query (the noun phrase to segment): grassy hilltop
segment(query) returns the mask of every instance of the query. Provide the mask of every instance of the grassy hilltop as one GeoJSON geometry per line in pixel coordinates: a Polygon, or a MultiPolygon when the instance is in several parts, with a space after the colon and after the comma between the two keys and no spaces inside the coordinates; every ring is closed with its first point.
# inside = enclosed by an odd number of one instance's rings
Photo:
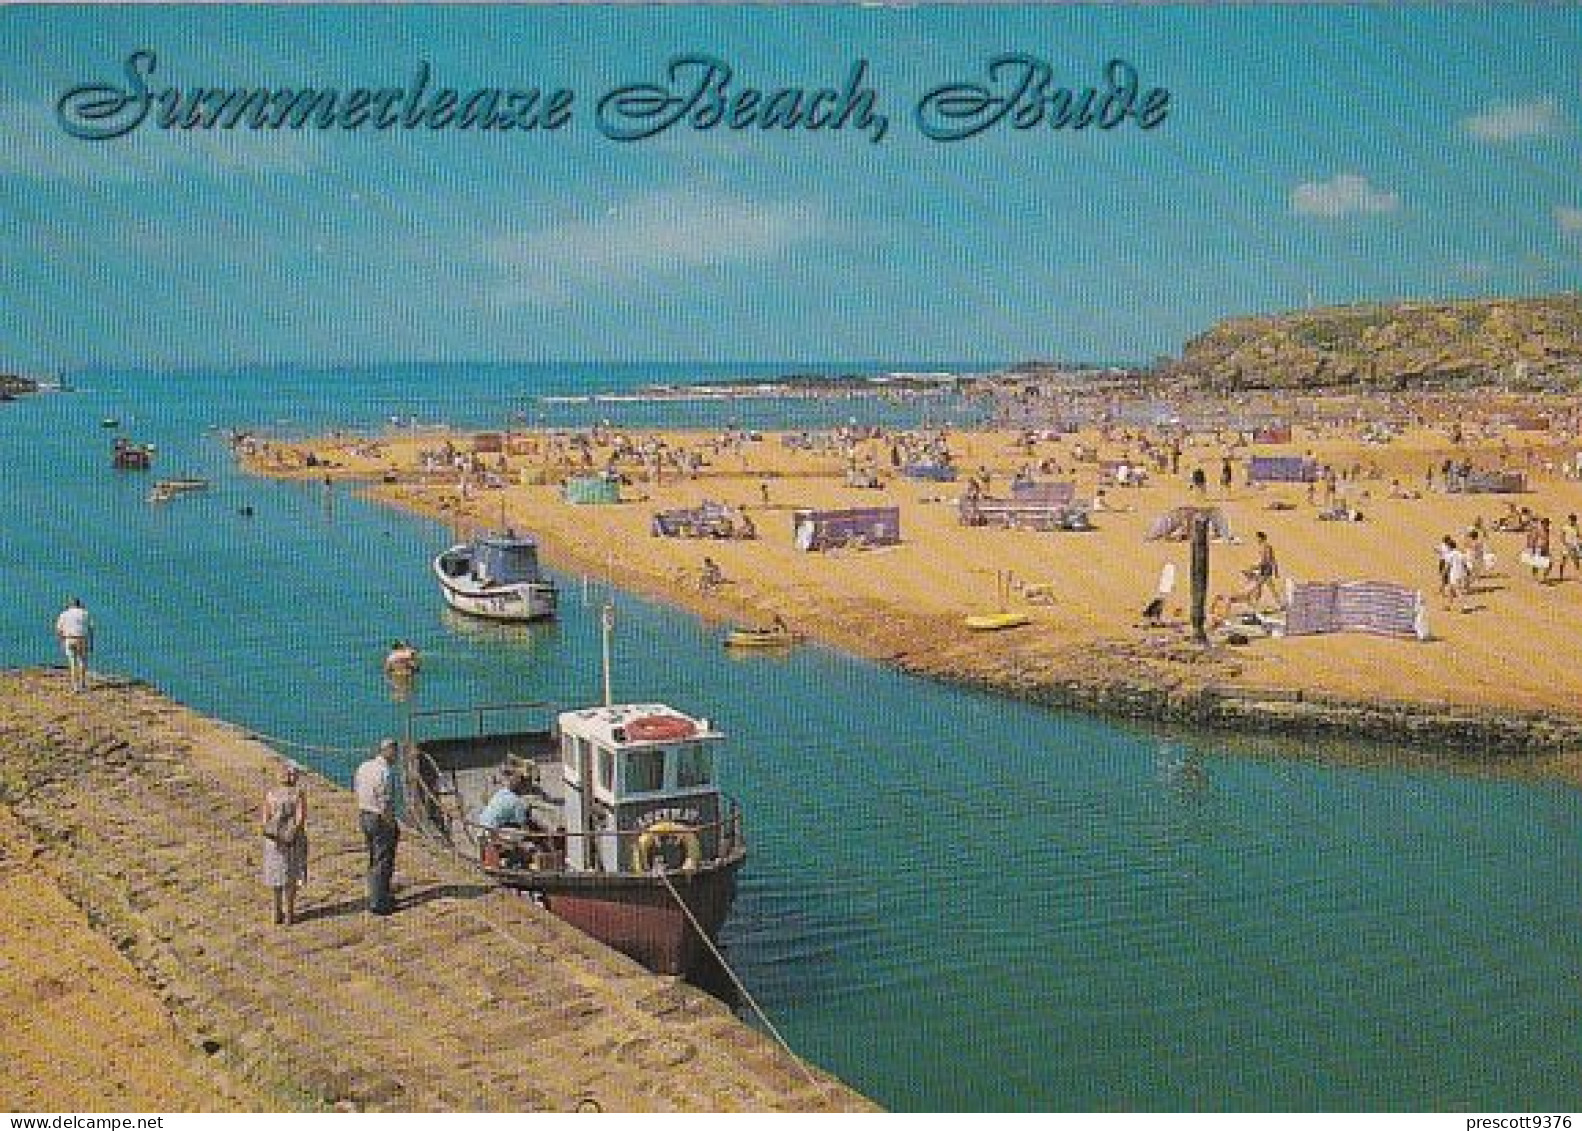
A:
{"type": "Polygon", "coordinates": [[[1186,343],[1181,358],[1169,366],[1170,375],[1218,391],[1368,386],[1384,388],[1494,384],[1520,388],[1571,387],[1582,385],[1582,295],[1569,293],[1537,298],[1351,305],[1228,319],[1186,343]]]}

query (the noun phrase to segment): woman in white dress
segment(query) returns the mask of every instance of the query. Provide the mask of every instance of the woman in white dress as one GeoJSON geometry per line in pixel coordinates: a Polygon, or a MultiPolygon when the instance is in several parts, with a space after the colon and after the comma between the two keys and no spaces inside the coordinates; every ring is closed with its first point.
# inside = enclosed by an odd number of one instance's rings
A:
{"type": "Polygon", "coordinates": [[[295,764],[287,763],[282,770],[279,784],[267,790],[262,807],[262,828],[264,839],[262,863],[263,881],[273,892],[275,923],[289,925],[294,923],[298,890],[307,878],[308,842],[305,829],[307,813],[306,793],[299,784],[300,770],[295,764]]]}

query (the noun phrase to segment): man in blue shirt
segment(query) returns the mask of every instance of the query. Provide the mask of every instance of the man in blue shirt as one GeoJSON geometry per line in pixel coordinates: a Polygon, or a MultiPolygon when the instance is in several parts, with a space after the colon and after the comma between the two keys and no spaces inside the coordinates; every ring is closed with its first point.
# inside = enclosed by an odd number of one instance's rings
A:
{"type": "Polygon", "coordinates": [[[478,816],[477,825],[489,829],[498,829],[510,827],[525,828],[529,826],[529,817],[524,796],[530,791],[525,775],[513,774],[501,788],[492,796],[478,816]]]}

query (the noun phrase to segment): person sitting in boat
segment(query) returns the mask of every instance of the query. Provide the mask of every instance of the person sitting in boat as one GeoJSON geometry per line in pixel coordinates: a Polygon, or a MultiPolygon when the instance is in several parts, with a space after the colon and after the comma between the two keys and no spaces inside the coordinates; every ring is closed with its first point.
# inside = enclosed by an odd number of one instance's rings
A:
{"type": "Polygon", "coordinates": [[[417,648],[402,640],[395,640],[384,662],[385,673],[392,677],[402,677],[414,675],[421,667],[421,657],[417,648]]]}
{"type": "Polygon", "coordinates": [[[781,614],[775,613],[772,618],[768,631],[775,634],[790,634],[789,626],[781,614]]]}
{"type": "Polygon", "coordinates": [[[509,867],[526,867],[533,849],[544,847],[537,840],[510,835],[515,833],[530,834],[543,831],[529,813],[525,798],[532,789],[528,776],[518,772],[510,775],[503,786],[497,790],[479,813],[476,823],[482,828],[485,846],[492,840],[498,847],[501,862],[509,867]]]}
{"type": "Polygon", "coordinates": [[[526,774],[512,773],[494,794],[479,813],[476,822],[480,827],[491,830],[510,829],[528,829],[532,824],[525,799],[530,790],[526,774]]]}

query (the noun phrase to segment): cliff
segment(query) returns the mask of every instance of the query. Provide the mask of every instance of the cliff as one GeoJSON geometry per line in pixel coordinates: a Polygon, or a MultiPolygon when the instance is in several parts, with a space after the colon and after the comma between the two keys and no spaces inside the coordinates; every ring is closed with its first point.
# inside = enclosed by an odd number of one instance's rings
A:
{"type": "Polygon", "coordinates": [[[1187,342],[1180,359],[1168,367],[1167,375],[1215,391],[1366,386],[1389,389],[1498,383],[1515,388],[1570,387],[1582,384],[1582,294],[1561,294],[1541,298],[1353,305],[1229,319],[1187,342]]]}

